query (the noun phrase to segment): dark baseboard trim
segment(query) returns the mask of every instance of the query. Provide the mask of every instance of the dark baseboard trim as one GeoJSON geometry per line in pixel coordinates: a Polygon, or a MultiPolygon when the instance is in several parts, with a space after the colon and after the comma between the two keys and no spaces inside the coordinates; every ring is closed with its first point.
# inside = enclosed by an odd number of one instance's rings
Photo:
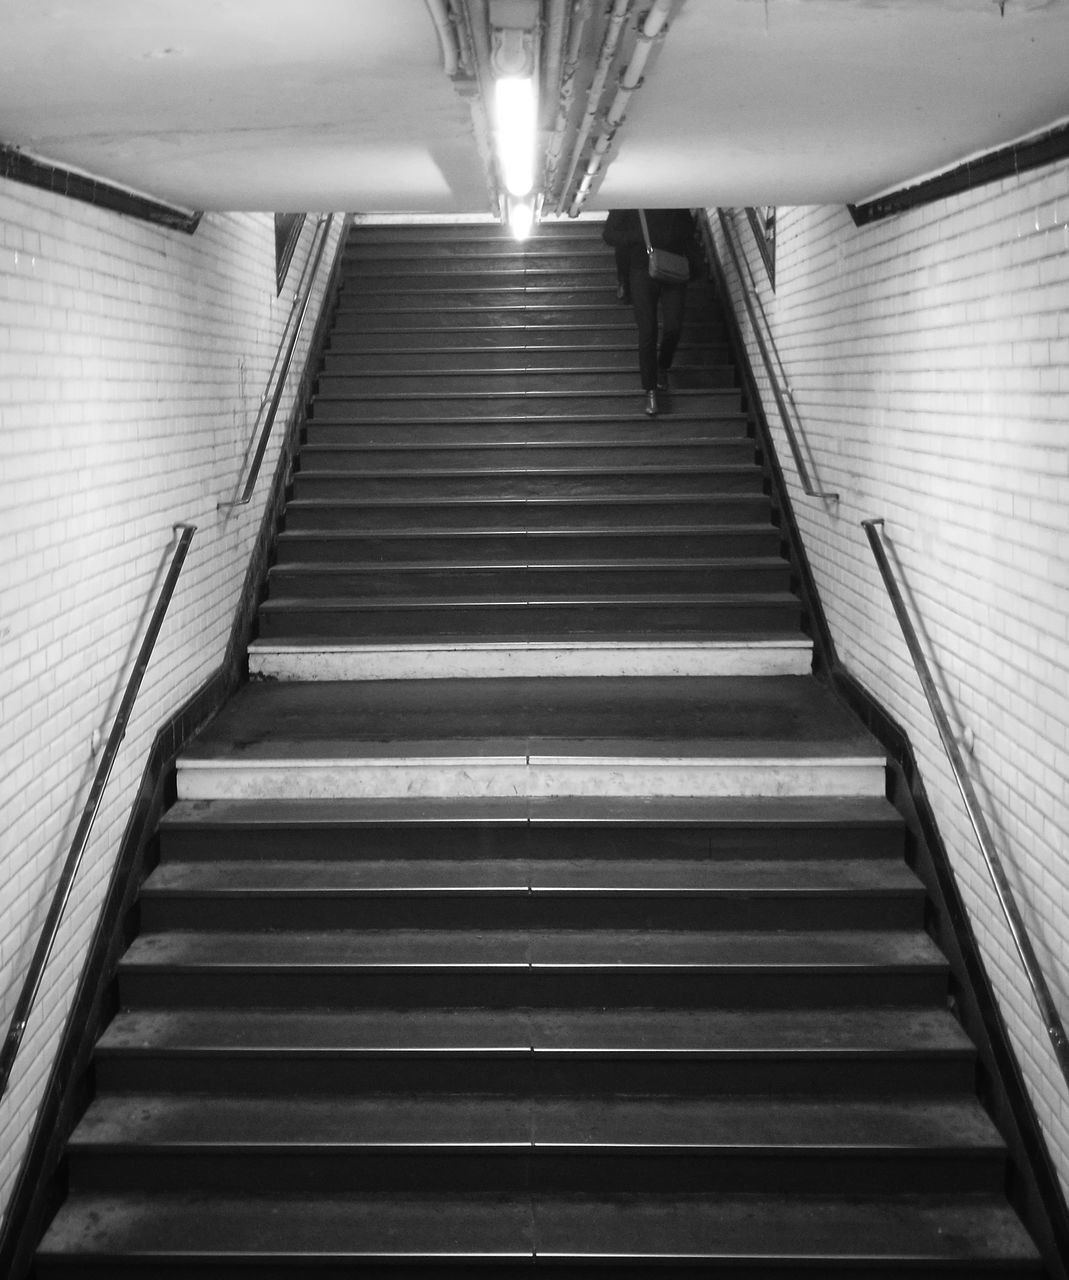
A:
{"type": "Polygon", "coordinates": [[[1011,1170],[1008,1196],[1042,1250],[1049,1275],[1057,1280],[1069,1280],[1069,1210],[990,982],[907,733],[842,665],[818,595],[741,331],[706,215],[701,221],[714,283],[722,299],[731,344],[772,487],[772,494],[814,639],[814,672],[848,705],[879,742],[890,760],[888,797],[907,823],[909,861],[924,883],[931,908],[927,927],[951,963],[955,1011],[979,1052],[981,1066],[978,1090],[1009,1146],[1011,1170]]]}
{"type": "Polygon", "coordinates": [[[1062,125],[1034,138],[990,152],[917,184],[903,187],[871,200],[847,207],[856,226],[863,226],[911,209],[955,195],[992,182],[1069,158],[1069,125],[1062,125]]]}
{"type": "Polygon", "coordinates": [[[174,763],[179,750],[223,705],[237,684],[237,671],[223,666],[162,728],[153,742],[122,841],[56,1058],[52,1066],[26,1154],[13,1191],[0,1240],[0,1274],[15,1280],[28,1275],[35,1246],[66,1192],[66,1181],[62,1161],[65,1144],[91,1095],[90,1058],[97,1039],[116,1009],[111,977],[132,936],[137,892],[155,861],[155,832],[163,812],[174,800],[174,763]]]}
{"type": "Polygon", "coordinates": [[[201,728],[216,715],[247,677],[247,653],[265,583],[279,517],[284,506],[300,430],[310,398],[310,388],[321,367],[329,321],[336,305],[343,248],[349,223],[346,218],[286,434],[221,665],[204,684],[160,729],[150,750],[64,1030],[0,1232],[0,1277],[22,1280],[31,1273],[34,1249],[66,1193],[65,1145],[93,1092],[91,1058],[97,1039],[115,1011],[114,976],[119,959],[138,930],[137,899],[140,887],[158,859],[157,830],[161,816],[175,800],[175,766],[178,755],[201,728]]]}
{"type": "Polygon", "coordinates": [[[63,167],[29,156],[16,147],[0,143],[0,178],[48,190],[60,195],[170,229],[192,234],[196,231],[203,214],[167,204],[63,167]]]}
{"type": "Polygon", "coordinates": [[[921,877],[934,910],[928,918],[928,929],[950,961],[953,978],[952,1007],[979,1051],[980,1061],[978,1092],[1007,1142],[1012,1170],[1006,1193],[1041,1248],[1050,1277],[1069,1279],[1069,1210],[980,953],[971,920],[963,900],[907,733],[856,678],[837,662],[830,673],[829,684],[880,742],[892,762],[888,797],[905,819],[909,838],[907,856],[915,872],[921,877]]]}

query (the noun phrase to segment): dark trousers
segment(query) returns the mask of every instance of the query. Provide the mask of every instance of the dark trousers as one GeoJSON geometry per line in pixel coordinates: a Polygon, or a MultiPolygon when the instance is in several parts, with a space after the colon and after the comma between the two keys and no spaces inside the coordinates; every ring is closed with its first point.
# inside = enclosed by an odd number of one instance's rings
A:
{"type": "Polygon", "coordinates": [[[630,274],[631,298],[638,330],[638,351],[640,375],[643,391],[651,391],[657,388],[658,370],[670,369],[681,336],[687,287],[686,283],[668,284],[653,280],[649,275],[647,266],[644,262],[641,266],[632,266],[630,274]],[[658,309],[660,313],[660,339],[658,344],[658,309]]]}

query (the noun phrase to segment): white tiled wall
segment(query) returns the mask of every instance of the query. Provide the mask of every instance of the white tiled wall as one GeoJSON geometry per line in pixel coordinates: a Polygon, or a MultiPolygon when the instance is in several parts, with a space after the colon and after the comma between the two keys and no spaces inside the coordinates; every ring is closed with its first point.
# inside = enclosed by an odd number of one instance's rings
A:
{"type": "MultiPolygon", "coordinates": [[[[760,287],[757,322],[766,325],[797,411],[795,417],[817,485],[842,495],[835,505],[802,494],[729,257],[721,250],[823,603],[841,661],[909,731],[993,981],[1064,1184],[1069,1185],[1069,1097],[1037,1014],[860,522],[882,516],[889,553],[947,708],[970,752],[965,759],[1063,1016],[1069,1020],[1069,295],[1069,165],[1061,163],[859,229],[843,207],[780,208],[777,215],[776,291],[771,290],[744,211],[731,212],[735,240],[760,287]]],[[[722,235],[715,209],[711,220],[719,243],[722,235]]]]}
{"type": "MultiPolygon", "coordinates": [[[[53,887],[71,842],[96,765],[90,744],[95,730],[106,736],[175,543],[172,525],[191,521],[198,529],[96,823],[68,913],[7,1095],[0,1103],[0,1204],[6,1205],[137,785],[158,726],[206,683],[223,657],[293,396],[284,397],[252,504],[226,517],[217,506],[235,493],[276,352],[289,320],[295,287],[312,242],[314,219],[306,223],[282,297],[276,297],[273,217],[269,215],[206,215],[194,236],[161,229],[41,191],[0,180],[0,906],[0,1024],[5,1031],[53,887]]],[[[307,324],[293,368],[300,373],[312,326],[307,324]]],[[[331,244],[319,275],[324,282],[332,256],[331,244]]]]}

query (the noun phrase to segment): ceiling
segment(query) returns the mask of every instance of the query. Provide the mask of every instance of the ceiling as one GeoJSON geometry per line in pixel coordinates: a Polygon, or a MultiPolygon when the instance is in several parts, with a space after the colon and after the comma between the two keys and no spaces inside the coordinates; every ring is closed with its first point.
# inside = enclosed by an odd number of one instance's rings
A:
{"type": "MultiPolygon", "coordinates": [[[[443,70],[443,46],[429,0],[21,0],[0,0],[0,143],[190,209],[395,212],[461,214],[491,212],[493,191],[468,91],[443,70]]],[[[738,0],[672,0],[665,34],[652,45],[645,72],[582,207],[855,203],[1069,119],[1069,0],[738,0]]],[[[593,3],[577,86],[588,86],[603,33],[608,0],[593,3]]],[[[651,0],[635,0],[601,108],[610,100],[651,0]]],[[[573,21],[581,0],[562,5],[573,21]]]]}

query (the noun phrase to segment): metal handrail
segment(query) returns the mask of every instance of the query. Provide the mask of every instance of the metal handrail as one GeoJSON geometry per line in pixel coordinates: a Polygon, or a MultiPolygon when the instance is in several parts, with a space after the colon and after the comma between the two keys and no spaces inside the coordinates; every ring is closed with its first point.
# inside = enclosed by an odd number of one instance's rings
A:
{"type": "MultiPolygon", "coordinates": [[[[275,388],[253,455],[250,469],[240,496],[232,500],[218,503],[219,510],[228,510],[249,504],[253,493],[285,386],[296,345],[302,331],[307,315],[313,288],[335,215],[331,214],[317,223],[317,232],[321,232],[319,241],[305,285],[304,295],[296,321],[289,338],[285,356],[275,383],[275,388]]],[[[278,366],[277,353],[273,368],[278,366]]]]}
{"type": "Polygon", "coordinates": [[[736,271],[743,285],[741,292],[769,379],[774,396],[804,492],[808,496],[837,503],[840,495],[836,492],[824,490],[814,485],[797,439],[793,421],[787,407],[771,357],[754,309],[749,289],[745,287],[740,259],[733,240],[733,231],[722,208],[717,208],[726,244],[734,263],[736,271]]]}
{"type": "Polygon", "coordinates": [[[9,1029],[0,1056],[0,1098],[6,1091],[16,1058],[84,855],[104,791],[126,732],[131,713],[196,528],[190,524],[175,525],[179,539],[97,769],[68,855],[9,1025],[9,1029]]]}
{"type": "Polygon", "coordinates": [[[882,518],[861,521],[901,628],[988,871],[1020,959],[1033,992],[1064,1079],[1069,1086],[1069,1044],[1063,1024],[1031,943],[976,794],[931,673],[892,571],[878,529],[885,524],[882,518]]]}

